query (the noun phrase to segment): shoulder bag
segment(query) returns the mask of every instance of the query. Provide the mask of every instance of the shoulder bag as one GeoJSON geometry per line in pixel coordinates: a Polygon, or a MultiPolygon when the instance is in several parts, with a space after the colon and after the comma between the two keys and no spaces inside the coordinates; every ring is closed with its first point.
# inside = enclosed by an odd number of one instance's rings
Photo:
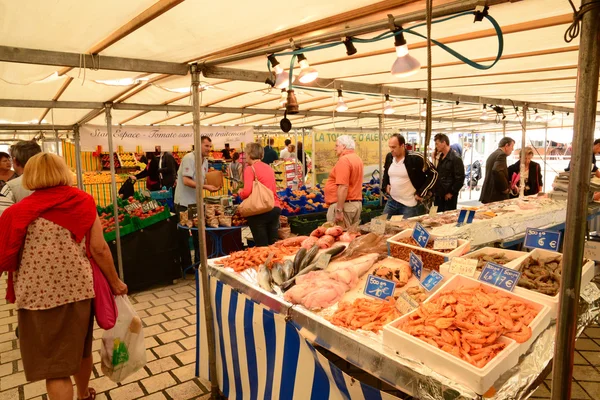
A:
{"type": "Polygon", "coordinates": [[[271,211],[274,207],[274,196],[273,192],[258,180],[254,167],[251,166],[254,176],[252,191],[247,199],[245,199],[238,207],[241,216],[246,217],[258,215],[271,211]]]}

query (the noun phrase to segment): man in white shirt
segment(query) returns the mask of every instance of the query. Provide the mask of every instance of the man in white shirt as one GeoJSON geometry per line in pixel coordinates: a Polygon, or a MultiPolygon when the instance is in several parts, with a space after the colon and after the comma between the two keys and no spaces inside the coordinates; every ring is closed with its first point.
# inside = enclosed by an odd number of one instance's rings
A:
{"type": "Polygon", "coordinates": [[[31,194],[32,192],[23,188],[22,183],[22,176],[26,164],[30,158],[42,151],[41,147],[34,141],[19,141],[10,148],[11,155],[15,172],[20,176],[7,182],[0,192],[0,215],[10,206],[20,201],[31,194]]]}
{"type": "Polygon", "coordinates": [[[285,145],[284,149],[281,150],[280,155],[280,159],[288,159],[292,157],[292,155],[288,149],[289,144],[291,144],[291,140],[289,139],[285,139],[284,143],[285,145]]]}
{"type": "Polygon", "coordinates": [[[423,214],[425,210],[422,201],[434,187],[438,175],[432,164],[419,153],[406,150],[404,137],[400,134],[394,134],[388,141],[390,152],[386,157],[384,168],[384,175],[381,188],[388,194],[389,198],[384,209],[383,213],[388,215],[388,219],[395,215],[402,215],[407,218],[423,214]]]}

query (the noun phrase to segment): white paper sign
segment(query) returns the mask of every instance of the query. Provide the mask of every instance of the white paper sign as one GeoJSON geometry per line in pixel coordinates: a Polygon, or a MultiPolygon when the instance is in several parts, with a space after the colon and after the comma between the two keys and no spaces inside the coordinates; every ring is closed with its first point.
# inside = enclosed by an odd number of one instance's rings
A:
{"type": "Polygon", "coordinates": [[[371,232],[375,233],[379,235],[383,235],[385,233],[386,225],[386,220],[384,219],[380,219],[376,218],[378,219],[372,219],[371,222],[370,229],[371,227],[371,232]]]}
{"type": "Polygon", "coordinates": [[[420,305],[405,292],[402,292],[399,296],[396,301],[396,308],[402,315],[407,314],[411,312],[415,309],[420,305]]]}
{"type": "MultiPolygon", "coordinates": [[[[184,151],[191,150],[194,143],[193,126],[130,126],[113,126],[112,131],[115,146],[122,146],[125,151],[135,151],[137,146],[141,146],[145,152],[153,152],[156,146],[160,146],[164,149],[168,149],[177,144],[184,151]]],[[[225,143],[229,143],[232,148],[239,148],[241,143],[250,143],[254,141],[252,127],[242,126],[209,126],[201,128],[201,135],[210,137],[215,150],[219,150],[224,148],[225,143]]],[[[81,151],[96,151],[98,146],[102,146],[105,152],[108,148],[107,126],[85,124],[80,129],[81,151]]]]}
{"type": "Polygon", "coordinates": [[[453,250],[457,248],[458,246],[458,239],[456,238],[444,237],[439,237],[441,238],[436,238],[433,245],[433,249],[436,250],[449,250],[447,249],[453,250]]]}
{"type": "Polygon", "coordinates": [[[474,276],[477,269],[478,259],[471,259],[458,257],[454,257],[451,261],[449,272],[453,274],[458,274],[470,277],[474,276]]]}
{"type": "Polygon", "coordinates": [[[403,220],[404,218],[404,216],[402,215],[395,215],[391,217],[390,221],[393,222],[398,222],[403,220]]]}
{"type": "Polygon", "coordinates": [[[429,216],[433,217],[434,216],[437,214],[438,206],[434,205],[430,208],[429,216]]]}
{"type": "Polygon", "coordinates": [[[589,282],[582,291],[580,295],[587,303],[591,304],[597,300],[600,299],[600,290],[596,284],[592,282],[589,282]]]}

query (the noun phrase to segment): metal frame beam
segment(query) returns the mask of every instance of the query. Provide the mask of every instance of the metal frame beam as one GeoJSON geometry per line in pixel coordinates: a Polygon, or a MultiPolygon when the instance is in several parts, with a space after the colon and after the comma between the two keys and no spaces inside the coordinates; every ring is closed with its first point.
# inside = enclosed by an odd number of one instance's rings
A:
{"type": "Polygon", "coordinates": [[[189,67],[188,64],[128,58],[95,55],[42,50],[4,46],[0,46],[0,61],[7,62],[80,68],[84,67],[96,69],[151,73],[177,75],[187,75],[189,67]]]}
{"type": "Polygon", "coordinates": [[[73,131],[73,125],[62,125],[40,124],[0,124],[0,131],[38,131],[42,130],[47,131],[61,130],[62,131],[73,131]]]}

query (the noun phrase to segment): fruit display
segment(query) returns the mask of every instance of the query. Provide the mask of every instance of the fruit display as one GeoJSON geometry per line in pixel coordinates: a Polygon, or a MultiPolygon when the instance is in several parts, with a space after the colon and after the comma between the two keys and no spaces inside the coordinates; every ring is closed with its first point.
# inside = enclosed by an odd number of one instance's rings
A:
{"type": "MultiPolygon", "coordinates": [[[[110,169],[110,154],[108,153],[102,153],[100,157],[101,161],[102,169],[110,169]]],[[[120,163],[118,155],[115,153],[113,154],[114,158],[114,164],[115,168],[121,168],[121,163],[120,163]]]]}
{"type": "Polygon", "coordinates": [[[280,200],[282,211],[282,215],[289,216],[327,211],[328,206],[324,200],[324,193],[319,184],[317,187],[309,189],[304,186],[297,190],[293,190],[288,188],[283,191],[278,192],[278,196],[280,200]]]}
{"type": "MultiPolygon", "coordinates": [[[[83,184],[111,184],[111,177],[110,172],[84,172],[83,175],[83,184]]],[[[128,175],[124,174],[118,174],[114,177],[117,183],[123,183],[127,179],[128,175]]]]}
{"type": "MultiPolygon", "coordinates": [[[[114,231],[116,227],[114,215],[103,212],[103,213],[99,215],[104,233],[108,233],[114,231]]],[[[120,210],[119,217],[118,215],[120,229],[124,227],[123,221],[124,223],[125,215],[120,210]]]]}
{"type": "Polygon", "coordinates": [[[133,153],[119,153],[118,155],[120,159],[122,168],[136,168],[138,164],[133,153]]]}

